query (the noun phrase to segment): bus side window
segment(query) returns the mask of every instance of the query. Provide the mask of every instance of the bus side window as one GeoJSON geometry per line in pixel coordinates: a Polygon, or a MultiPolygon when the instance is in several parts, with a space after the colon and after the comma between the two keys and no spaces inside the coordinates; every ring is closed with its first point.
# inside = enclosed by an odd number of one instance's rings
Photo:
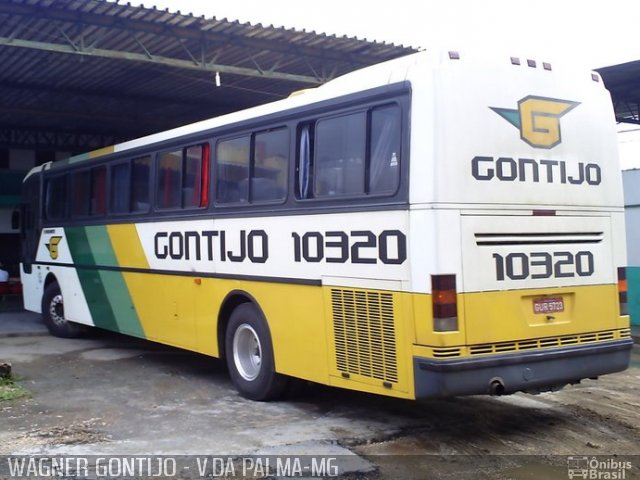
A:
{"type": "Polygon", "coordinates": [[[110,201],[110,212],[117,214],[122,214],[129,213],[130,197],[130,162],[116,164],[111,166],[110,172],[111,176],[110,201]]]}
{"type": "Polygon", "coordinates": [[[289,140],[288,130],[284,127],[280,129],[259,133],[254,136],[254,157],[251,184],[251,202],[272,201],[285,199],[287,183],[289,140]]]}
{"type": "Polygon", "coordinates": [[[203,161],[209,161],[203,158],[203,145],[197,145],[195,146],[187,147],[185,151],[183,173],[182,198],[182,204],[183,208],[191,208],[204,206],[201,201],[202,175],[203,167],[203,161]]]}
{"type": "Polygon", "coordinates": [[[150,186],[149,181],[151,169],[151,156],[145,156],[133,160],[131,166],[130,207],[130,211],[139,213],[148,212],[150,207],[150,186]]]}
{"type": "Polygon", "coordinates": [[[90,203],[90,170],[84,170],[82,171],[76,172],[71,175],[71,187],[69,199],[71,217],[77,217],[88,216],[90,203]]]}
{"type": "Polygon", "coordinates": [[[400,149],[401,145],[400,128],[401,119],[400,108],[395,104],[372,109],[370,116],[370,156],[368,186],[368,192],[375,194],[391,194],[396,192],[399,184],[400,158],[400,149]]]}
{"type": "Polygon", "coordinates": [[[90,214],[93,216],[104,215],[106,212],[106,166],[91,168],[91,191],[90,214]]]}
{"type": "Polygon", "coordinates": [[[216,146],[216,201],[219,203],[235,203],[248,201],[248,190],[247,186],[249,177],[250,136],[244,136],[237,138],[218,142],[216,146]]]}
{"type": "Polygon", "coordinates": [[[366,112],[356,113],[318,121],[316,132],[316,156],[314,180],[314,193],[316,197],[364,194],[365,190],[365,165],[364,161],[366,152],[366,112]]]}
{"type": "Polygon", "coordinates": [[[204,207],[208,205],[208,190],[206,191],[207,195],[202,195],[203,181],[205,189],[208,189],[208,174],[209,148],[208,144],[199,144],[160,153],[157,162],[156,193],[156,205],[158,209],[186,209],[204,207]]]}
{"type": "Polygon", "coordinates": [[[182,194],[182,149],[173,151],[163,152],[158,155],[157,162],[157,178],[156,203],[158,208],[163,209],[181,208],[182,194]]]}
{"type": "Polygon", "coordinates": [[[62,175],[48,179],[46,184],[45,205],[45,211],[47,219],[52,220],[57,220],[65,218],[66,214],[66,203],[67,181],[67,175],[62,175]]]}
{"type": "Polygon", "coordinates": [[[315,125],[312,121],[301,125],[298,129],[297,142],[297,151],[298,165],[297,163],[296,196],[299,199],[304,199],[311,198],[311,187],[313,172],[314,132],[315,125]]]}

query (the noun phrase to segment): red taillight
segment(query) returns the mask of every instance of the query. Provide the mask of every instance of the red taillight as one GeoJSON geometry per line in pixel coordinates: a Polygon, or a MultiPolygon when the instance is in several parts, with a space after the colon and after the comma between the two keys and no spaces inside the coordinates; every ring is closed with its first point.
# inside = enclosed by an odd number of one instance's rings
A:
{"type": "Polygon", "coordinates": [[[626,267],[618,267],[617,271],[618,277],[618,289],[620,312],[621,315],[628,315],[628,305],[627,284],[626,267]]]}
{"type": "Polygon", "coordinates": [[[432,301],[434,325],[433,324],[434,331],[444,332],[445,331],[454,331],[458,329],[457,305],[456,276],[448,273],[447,275],[432,275],[431,279],[432,287],[432,301]]]}
{"type": "Polygon", "coordinates": [[[199,207],[204,207],[208,206],[209,200],[210,167],[210,144],[204,144],[202,150],[201,178],[200,201],[199,207]]]}

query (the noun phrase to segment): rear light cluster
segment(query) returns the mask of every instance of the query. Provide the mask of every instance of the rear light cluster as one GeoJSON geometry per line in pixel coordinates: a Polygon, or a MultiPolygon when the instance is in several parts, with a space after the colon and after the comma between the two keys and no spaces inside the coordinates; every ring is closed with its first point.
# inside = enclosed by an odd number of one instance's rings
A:
{"type": "Polygon", "coordinates": [[[620,311],[620,315],[628,315],[628,305],[627,284],[626,267],[618,267],[617,271],[618,275],[618,292],[620,311]]]}
{"type": "Polygon", "coordinates": [[[433,317],[434,323],[433,327],[434,331],[439,332],[455,331],[458,330],[457,302],[456,279],[455,275],[447,274],[445,275],[432,275],[431,279],[432,287],[432,299],[433,317]]]}

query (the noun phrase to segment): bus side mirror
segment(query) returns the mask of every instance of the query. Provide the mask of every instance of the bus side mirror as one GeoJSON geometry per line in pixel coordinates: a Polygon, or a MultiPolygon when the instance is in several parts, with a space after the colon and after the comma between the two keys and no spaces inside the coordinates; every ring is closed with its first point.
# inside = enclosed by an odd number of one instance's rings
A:
{"type": "Polygon", "coordinates": [[[20,211],[16,209],[12,212],[11,221],[11,229],[16,230],[20,229],[20,211]]]}

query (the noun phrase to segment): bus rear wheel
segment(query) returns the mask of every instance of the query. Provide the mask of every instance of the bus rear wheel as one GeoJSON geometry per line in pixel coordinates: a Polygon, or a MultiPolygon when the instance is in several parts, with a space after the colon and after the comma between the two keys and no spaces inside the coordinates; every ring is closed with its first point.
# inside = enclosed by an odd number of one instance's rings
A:
{"type": "Polygon", "coordinates": [[[67,338],[76,338],[82,335],[86,331],[83,326],[66,319],[64,315],[64,306],[63,297],[58,284],[54,282],[48,285],[45,289],[42,302],[42,315],[44,323],[51,334],[58,337],[67,338]]]}
{"type": "Polygon", "coordinates": [[[265,319],[257,307],[250,303],[244,303],[235,308],[231,315],[225,336],[226,359],[229,372],[232,382],[242,396],[251,400],[264,401],[273,400],[281,396],[287,385],[288,378],[276,372],[273,351],[269,329],[265,319]]]}

